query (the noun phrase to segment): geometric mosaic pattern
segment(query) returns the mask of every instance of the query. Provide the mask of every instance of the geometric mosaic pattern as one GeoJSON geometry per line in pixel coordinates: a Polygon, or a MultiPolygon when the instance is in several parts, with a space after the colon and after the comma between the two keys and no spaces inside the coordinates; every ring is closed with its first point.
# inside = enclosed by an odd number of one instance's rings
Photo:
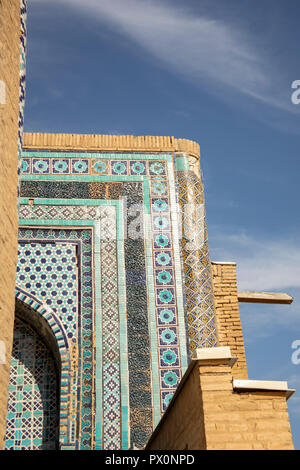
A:
{"type": "Polygon", "coordinates": [[[19,217],[26,219],[33,219],[37,218],[43,220],[65,220],[72,219],[95,220],[100,219],[103,215],[103,208],[99,206],[71,206],[35,205],[23,205],[20,209],[19,217]]]}
{"type": "Polygon", "coordinates": [[[213,347],[217,345],[217,336],[215,318],[214,303],[211,272],[206,224],[204,204],[204,195],[202,182],[190,171],[177,171],[177,177],[179,198],[179,202],[182,212],[182,229],[183,233],[182,242],[182,252],[185,278],[189,345],[190,352],[194,352],[197,348],[206,347],[213,347]]]}
{"type": "Polygon", "coordinates": [[[58,407],[57,384],[57,374],[54,364],[54,360],[46,345],[39,335],[26,323],[16,318],[15,323],[9,389],[7,423],[5,442],[5,450],[53,450],[57,448],[58,438],[58,407]]]}
{"type": "Polygon", "coordinates": [[[38,297],[51,307],[54,312],[58,314],[62,322],[68,337],[70,339],[76,336],[77,328],[77,297],[78,293],[77,280],[77,268],[76,245],[59,243],[59,245],[52,243],[29,243],[21,242],[19,245],[18,255],[17,278],[16,282],[18,286],[23,286],[25,290],[33,295],[38,297]]]}
{"type": "Polygon", "coordinates": [[[104,431],[103,450],[116,450],[121,448],[121,398],[120,375],[120,345],[118,340],[119,334],[118,289],[116,246],[116,242],[106,241],[101,241],[101,273],[102,295],[102,310],[103,350],[103,423],[104,431]]]}

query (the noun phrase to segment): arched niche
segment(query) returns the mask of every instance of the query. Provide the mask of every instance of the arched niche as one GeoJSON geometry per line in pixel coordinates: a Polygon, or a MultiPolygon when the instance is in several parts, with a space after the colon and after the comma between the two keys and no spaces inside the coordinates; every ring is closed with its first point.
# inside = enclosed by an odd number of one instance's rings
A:
{"type": "Polygon", "coordinates": [[[51,309],[37,298],[17,286],[16,291],[15,326],[10,378],[10,387],[7,419],[6,448],[23,449],[57,449],[61,443],[66,443],[69,437],[65,435],[66,423],[68,419],[69,395],[68,377],[70,373],[70,356],[67,338],[60,320],[51,309]],[[27,382],[32,383],[36,381],[31,391],[32,395],[32,407],[28,402],[28,392],[30,388],[27,382]],[[51,380],[47,379],[41,368],[43,361],[51,380]],[[55,416],[55,432],[48,422],[54,422],[54,412],[55,416]],[[35,427],[29,419],[29,408],[31,412],[31,419],[35,421],[35,427]],[[56,410],[53,411],[53,403],[56,400],[56,410]],[[41,439],[41,421],[43,421],[41,439]],[[39,367],[35,365],[37,360],[39,363],[39,367]],[[16,388],[16,378],[18,382],[18,388],[16,388]],[[20,348],[17,342],[22,343],[20,348]],[[16,368],[21,373],[16,372],[16,368]],[[55,394],[56,399],[52,399],[55,394]]]}

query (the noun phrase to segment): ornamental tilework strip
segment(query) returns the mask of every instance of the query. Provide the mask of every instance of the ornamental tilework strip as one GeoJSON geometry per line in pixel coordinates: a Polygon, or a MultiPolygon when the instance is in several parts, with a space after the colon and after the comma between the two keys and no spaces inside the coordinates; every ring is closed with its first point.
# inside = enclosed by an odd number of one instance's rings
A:
{"type": "Polygon", "coordinates": [[[156,178],[151,185],[151,204],[153,239],[153,257],[155,281],[156,323],[162,327],[157,328],[158,346],[158,357],[160,380],[160,390],[161,410],[164,411],[172,397],[181,378],[180,343],[178,331],[177,298],[176,293],[174,273],[174,259],[172,238],[171,212],[168,180],[165,178],[165,168],[160,166],[158,162],[154,162],[150,168],[151,172],[156,174],[156,178]],[[165,389],[169,389],[167,395],[165,389]],[[171,330],[170,324],[174,325],[171,330]]]}
{"type": "Polygon", "coordinates": [[[69,205],[65,206],[47,205],[26,205],[22,204],[20,207],[20,217],[23,219],[56,220],[101,220],[101,230],[100,239],[116,239],[116,220],[114,216],[114,207],[107,206],[104,208],[100,206],[79,206],[69,205]]]}
{"type": "Polygon", "coordinates": [[[165,162],[161,161],[149,161],[141,159],[132,160],[122,159],[123,155],[119,159],[115,154],[115,159],[106,159],[111,156],[103,154],[100,158],[96,158],[96,154],[86,154],[86,158],[81,158],[71,153],[67,154],[63,153],[56,153],[56,158],[46,158],[45,155],[52,155],[48,152],[25,152],[23,154],[22,166],[21,167],[22,174],[44,175],[48,175],[52,174],[57,175],[88,175],[123,176],[164,176],[166,173],[165,162]],[[77,158],[70,158],[74,156],[77,158]]]}
{"type": "Polygon", "coordinates": [[[118,303],[118,284],[117,271],[116,242],[101,241],[101,280],[102,314],[103,374],[103,448],[106,450],[116,450],[121,448],[121,417],[120,413],[121,405],[120,372],[119,318],[118,303]]]}
{"type": "Polygon", "coordinates": [[[179,196],[179,203],[182,209],[183,225],[182,250],[186,290],[187,312],[189,343],[190,352],[194,352],[197,348],[204,347],[213,347],[217,345],[217,337],[211,271],[204,204],[204,197],[202,181],[196,177],[194,173],[189,171],[178,171],[177,176],[179,196]]]}

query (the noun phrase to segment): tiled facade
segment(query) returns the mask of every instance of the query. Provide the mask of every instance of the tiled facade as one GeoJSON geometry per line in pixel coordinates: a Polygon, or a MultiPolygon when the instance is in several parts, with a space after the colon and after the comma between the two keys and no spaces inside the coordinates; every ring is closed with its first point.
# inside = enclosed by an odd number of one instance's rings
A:
{"type": "MultiPolygon", "coordinates": [[[[60,394],[60,446],[64,449],[127,449],[133,446],[143,447],[171,399],[188,364],[189,356],[197,339],[190,335],[194,314],[191,308],[192,300],[185,302],[190,290],[187,281],[186,256],[182,256],[181,237],[181,214],[178,202],[183,193],[180,178],[184,180],[190,176],[187,160],[183,172],[181,162],[176,171],[176,158],[174,152],[110,153],[103,152],[46,150],[25,150],[23,154],[21,184],[19,246],[17,277],[17,294],[24,303],[26,298],[38,303],[40,310],[56,319],[64,340],[60,343],[61,357],[65,357],[60,394]]],[[[215,327],[209,330],[205,324],[200,341],[205,341],[204,334],[216,341],[215,327]]],[[[197,297],[194,302],[200,324],[198,304],[205,299],[197,297]]],[[[189,233],[183,220],[183,230],[185,242],[189,233]]],[[[189,273],[193,274],[193,267],[189,266],[189,273]]]]}

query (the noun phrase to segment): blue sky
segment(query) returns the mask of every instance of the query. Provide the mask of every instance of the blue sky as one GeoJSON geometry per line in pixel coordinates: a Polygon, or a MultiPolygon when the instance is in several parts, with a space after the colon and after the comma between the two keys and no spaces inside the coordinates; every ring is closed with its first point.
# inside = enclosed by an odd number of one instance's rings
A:
{"type": "Polygon", "coordinates": [[[195,140],[201,145],[201,164],[204,177],[208,228],[212,261],[237,261],[239,289],[248,290],[288,292],[295,297],[292,306],[240,305],[250,379],[288,380],[290,387],[299,389],[288,402],[295,446],[300,450],[300,365],[291,364],[292,342],[300,338],[300,244],[299,180],[300,106],[291,103],[292,81],[300,79],[299,42],[299,25],[300,5],[298,0],[243,0],[171,0],[29,0],[27,74],[27,96],[25,116],[25,132],[100,133],[146,135],[168,135],[195,140]]]}

